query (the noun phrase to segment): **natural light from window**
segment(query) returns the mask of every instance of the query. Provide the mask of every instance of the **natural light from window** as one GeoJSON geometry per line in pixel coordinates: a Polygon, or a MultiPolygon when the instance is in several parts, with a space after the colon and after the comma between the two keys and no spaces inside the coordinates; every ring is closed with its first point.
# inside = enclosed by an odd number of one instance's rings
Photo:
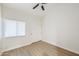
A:
{"type": "Polygon", "coordinates": [[[25,22],[21,21],[11,20],[7,20],[7,18],[4,22],[4,37],[9,37],[20,36],[24,36],[25,34],[25,22]]]}

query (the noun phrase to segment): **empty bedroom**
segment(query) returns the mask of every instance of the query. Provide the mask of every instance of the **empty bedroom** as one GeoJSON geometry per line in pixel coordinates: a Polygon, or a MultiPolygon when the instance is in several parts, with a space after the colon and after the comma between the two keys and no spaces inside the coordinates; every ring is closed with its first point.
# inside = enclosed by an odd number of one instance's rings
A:
{"type": "Polygon", "coordinates": [[[79,56],[79,3],[0,3],[0,56],[79,56]]]}

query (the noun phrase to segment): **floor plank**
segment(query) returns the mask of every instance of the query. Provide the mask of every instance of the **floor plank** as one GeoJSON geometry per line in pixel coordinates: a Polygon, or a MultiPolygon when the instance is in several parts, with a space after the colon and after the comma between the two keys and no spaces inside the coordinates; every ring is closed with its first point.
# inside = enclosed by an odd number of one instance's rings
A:
{"type": "Polygon", "coordinates": [[[37,42],[36,42],[30,45],[19,48],[13,50],[7,51],[2,54],[2,56],[77,56],[77,54],[72,53],[68,51],[66,51],[60,48],[45,42],[41,41],[37,42]]]}

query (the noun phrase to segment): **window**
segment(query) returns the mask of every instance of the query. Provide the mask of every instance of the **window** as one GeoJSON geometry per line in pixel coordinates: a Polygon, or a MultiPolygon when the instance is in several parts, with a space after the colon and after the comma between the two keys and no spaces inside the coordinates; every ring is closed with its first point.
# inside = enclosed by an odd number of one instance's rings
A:
{"type": "Polygon", "coordinates": [[[4,23],[4,36],[7,37],[16,36],[16,21],[10,20],[5,20],[4,23]]]}
{"type": "Polygon", "coordinates": [[[25,23],[23,22],[17,22],[17,29],[16,30],[17,36],[24,35],[25,35],[25,23]]]}
{"type": "Polygon", "coordinates": [[[18,21],[12,20],[5,20],[4,23],[4,36],[6,37],[19,36],[25,35],[25,22],[18,21]]]}

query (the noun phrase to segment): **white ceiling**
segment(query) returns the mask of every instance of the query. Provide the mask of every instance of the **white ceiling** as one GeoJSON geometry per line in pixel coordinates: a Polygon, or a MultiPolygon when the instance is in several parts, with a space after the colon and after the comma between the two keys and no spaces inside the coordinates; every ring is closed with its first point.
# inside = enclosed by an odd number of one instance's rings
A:
{"type": "Polygon", "coordinates": [[[66,3],[61,3],[63,4],[59,3],[48,3],[44,5],[45,9],[45,11],[42,11],[41,6],[40,8],[41,5],[37,7],[37,8],[33,10],[32,8],[37,4],[35,3],[4,3],[3,6],[16,9],[21,11],[27,13],[40,16],[43,16],[47,14],[47,12],[53,11],[56,6],[58,7],[59,6],[67,6],[67,7],[71,5],[72,7],[72,5],[76,5],[79,6],[79,4],[77,3],[72,3],[74,4],[68,3],[70,4],[66,3]]]}
{"type": "Polygon", "coordinates": [[[44,5],[45,9],[45,11],[42,10],[40,6],[42,5],[40,5],[35,9],[33,10],[32,8],[37,4],[35,3],[4,3],[3,6],[16,9],[26,13],[29,13],[35,15],[41,16],[45,15],[46,11],[47,13],[48,7],[50,4],[46,4],[44,5]]]}

